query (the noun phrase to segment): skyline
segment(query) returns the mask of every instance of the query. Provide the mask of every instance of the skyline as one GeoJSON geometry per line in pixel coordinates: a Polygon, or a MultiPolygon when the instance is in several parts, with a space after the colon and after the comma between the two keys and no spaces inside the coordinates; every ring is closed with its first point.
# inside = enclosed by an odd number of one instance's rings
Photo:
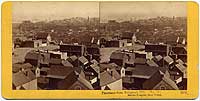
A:
{"type": "Polygon", "coordinates": [[[127,21],[131,19],[134,20],[142,19],[153,18],[160,16],[173,17],[171,16],[182,17],[186,17],[187,15],[187,7],[186,2],[130,2],[126,1],[128,2],[14,2],[13,5],[13,22],[21,22],[25,20],[30,20],[34,22],[41,21],[61,20],[63,19],[76,17],[80,17],[87,18],[87,17],[94,18],[92,17],[100,18],[100,22],[106,22],[109,20],[115,20],[120,22],[123,21],[127,21]],[[63,12],[67,12],[68,13],[63,13],[63,12]],[[67,10],[70,9],[69,11],[67,10]]]}
{"type": "Polygon", "coordinates": [[[99,6],[98,2],[77,2],[73,1],[69,2],[60,2],[62,1],[56,2],[44,2],[40,1],[42,2],[13,2],[13,22],[20,22],[24,20],[41,21],[48,20],[57,20],[74,17],[89,17],[87,16],[94,17],[98,17],[99,15],[99,6]],[[83,11],[85,12],[82,12],[83,11]],[[65,13],[66,12],[68,13],[65,13]]]}
{"type": "Polygon", "coordinates": [[[133,20],[135,19],[139,19],[154,18],[158,16],[163,16],[170,17],[174,16],[181,17],[186,17],[187,15],[187,3],[185,2],[151,2],[139,2],[135,1],[137,2],[102,2],[100,6],[100,18],[102,19],[101,22],[106,22],[105,18],[106,19],[111,19],[121,21],[128,20],[133,18],[133,20]]]}

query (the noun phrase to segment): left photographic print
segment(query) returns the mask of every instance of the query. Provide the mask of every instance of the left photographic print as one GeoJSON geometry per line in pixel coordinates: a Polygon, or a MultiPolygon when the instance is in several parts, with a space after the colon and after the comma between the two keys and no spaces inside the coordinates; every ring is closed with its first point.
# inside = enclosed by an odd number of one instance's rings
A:
{"type": "Polygon", "coordinates": [[[94,36],[98,38],[99,18],[99,2],[21,2],[12,2],[12,38],[13,42],[12,51],[12,89],[15,90],[96,90],[100,89],[99,72],[98,62],[100,61],[100,54],[99,49],[92,45],[91,41],[95,41],[94,36]],[[91,47],[86,47],[86,45],[91,47]]]}

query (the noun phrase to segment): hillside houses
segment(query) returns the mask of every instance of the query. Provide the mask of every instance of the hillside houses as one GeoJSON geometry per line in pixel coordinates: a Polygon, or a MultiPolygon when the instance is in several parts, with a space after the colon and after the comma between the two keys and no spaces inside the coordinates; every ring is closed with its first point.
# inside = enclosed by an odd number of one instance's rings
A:
{"type": "MultiPolygon", "coordinates": [[[[18,90],[22,89],[39,90],[179,90],[177,89],[186,90],[187,88],[187,50],[186,43],[180,42],[183,39],[181,38],[174,44],[168,44],[157,37],[159,33],[161,33],[162,28],[150,28],[151,31],[142,28],[130,29],[129,31],[121,29],[122,25],[114,20],[109,21],[110,25],[105,24],[103,27],[106,32],[99,33],[95,37],[93,30],[83,26],[80,28],[75,27],[66,29],[63,33],[59,34],[59,39],[55,37],[58,32],[51,32],[47,31],[44,33],[36,33],[34,39],[17,41],[14,46],[19,46],[19,49],[30,48],[30,50],[24,56],[21,62],[17,63],[13,63],[13,67],[12,71],[13,75],[12,85],[14,89],[18,90]],[[152,41],[155,39],[159,39],[159,42],[152,41]],[[141,35],[148,34],[141,39],[141,35]],[[85,37],[87,34],[89,38],[85,37]],[[80,38],[84,36],[84,38],[80,38]]],[[[173,31],[173,28],[170,27],[163,30],[167,31],[173,31]]],[[[131,24],[131,22],[126,22],[127,24],[131,24]]],[[[13,54],[14,57],[17,54],[13,54]]]]}

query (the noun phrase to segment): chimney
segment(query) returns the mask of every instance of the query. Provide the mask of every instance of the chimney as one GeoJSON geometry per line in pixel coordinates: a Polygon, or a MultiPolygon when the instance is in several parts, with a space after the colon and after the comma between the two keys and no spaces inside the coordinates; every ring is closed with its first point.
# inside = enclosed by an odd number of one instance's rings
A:
{"type": "Polygon", "coordinates": [[[107,67],[107,71],[110,71],[109,67],[108,69],[107,67]]]}

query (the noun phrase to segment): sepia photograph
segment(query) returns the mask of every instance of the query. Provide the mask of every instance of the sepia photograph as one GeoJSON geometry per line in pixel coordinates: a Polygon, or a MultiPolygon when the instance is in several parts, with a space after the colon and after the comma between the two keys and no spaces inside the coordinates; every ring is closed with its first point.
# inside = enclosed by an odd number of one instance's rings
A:
{"type": "Polygon", "coordinates": [[[95,1],[88,2],[78,1],[74,2],[70,1],[44,2],[30,2],[16,1],[12,3],[12,89],[15,90],[187,90],[187,2],[173,2],[167,1],[163,2],[153,1],[149,2],[129,1],[118,2],[116,1],[111,2],[95,1]]]}

